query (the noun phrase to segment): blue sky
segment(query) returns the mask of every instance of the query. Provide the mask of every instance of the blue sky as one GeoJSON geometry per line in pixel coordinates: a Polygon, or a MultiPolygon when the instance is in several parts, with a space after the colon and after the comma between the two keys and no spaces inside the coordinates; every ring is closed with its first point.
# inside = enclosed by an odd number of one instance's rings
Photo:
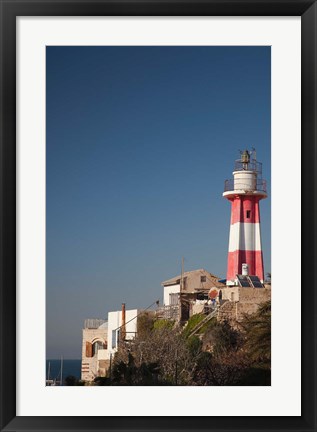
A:
{"type": "MultiPolygon", "coordinates": [[[[226,267],[230,218],[230,204],[222,196],[225,179],[232,177],[234,160],[239,157],[239,149],[255,147],[259,161],[263,162],[263,178],[267,179],[270,193],[271,125],[271,59],[270,47],[46,47],[47,92],[47,187],[46,194],[47,216],[47,310],[47,358],[81,358],[81,329],[85,318],[105,318],[108,311],[119,310],[123,301],[128,309],[146,307],[157,299],[162,299],[161,282],[180,273],[182,255],[185,260],[185,270],[204,268],[222,278],[226,276],[226,267]]],[[[270,198],[261,201],[262,237],[265,273],[270,271],[270,198]]]]}

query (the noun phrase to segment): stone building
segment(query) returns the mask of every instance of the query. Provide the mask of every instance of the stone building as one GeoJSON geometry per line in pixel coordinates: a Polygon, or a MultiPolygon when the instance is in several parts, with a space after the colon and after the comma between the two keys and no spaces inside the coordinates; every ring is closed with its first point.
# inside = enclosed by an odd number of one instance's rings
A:
{"type": "Polygon", "coordinates": [[[108,338],[108,323],[106,320],[96,319],[86,319],[82,333],[82,355],[81,380],[90,382],[93,381],[96,376],[104,376],[109,366],[109,362],[107,358],[108,338]]]}
{"type": "Polygon", "coordinates": [[[234,327],[242,320],[245,314],[252,314],[256,312],[260,304],[265,302],[271,299],[271,285],[265,285],[261,288],[245,287],[238,287],[226,288],[221,290],[221,299],[217,317],[218,321],[227,321],[234,327]]]}
{"type": "Polygon", "coordinates": [[[92,382],[97,376],[106,376],[110,363],[112,357],[116,352],[120,343],[130,342],[135,338],[137,330],[137,319],[139,312],[137,309],[131,310],[126,310],[123,302],[121,311],[109,311],[107,320],[95,319],[86,319],[84,325],[82,336],[82,360],[81,379],[86,382],[92,382]]]}
{"type": "Polygon", "coordinates": [[[163,307],[158,310],[157,314],[159,318],[172,319],[182,322],[187,321],[193,314],[202,312],[206,309],[208,309],[208,303],[210,303],[210,293],[225,287],[223,283],[219,282],[219,278],[213,274],[203,269],[196,269],[198,270],[187,271],[182,274],[162,282],[163,290],[163,307]]]}
{"type": "Polygon", "coordinates": [[[262,284],[257,278],[251,277],[255,286],[253,286],[251,280],[247,287],[240,286],[247,283],[243,278],[250,278],[246,276],[237,275],[237,285],[233,286],[227,286],[225,282],[220,281],[216,276],[203,269],[200,269],[186,272],[180,275],[162,282],[164,292],[163,297],[163,306],[156,311],[157,318],[170,319],[184,323],[193,315],[197,313],[202,313],[206,315],[206,323],[209,318],[216,317],[218,321],[228,321],[232,326],[236,327],[238,322],[242,320],[245,314],[251,314],[255,312],[260,304],[271,299],[271,284],[262,284]],[[211,299],[215,299],[216,307],[211,305],[211,299]]]}

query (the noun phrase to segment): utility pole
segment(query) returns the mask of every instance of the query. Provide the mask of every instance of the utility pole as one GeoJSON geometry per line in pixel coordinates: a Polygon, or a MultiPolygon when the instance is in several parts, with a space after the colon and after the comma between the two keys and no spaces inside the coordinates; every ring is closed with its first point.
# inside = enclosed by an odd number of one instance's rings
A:
{"type": "Polygon", "coordinates": [[[180,283],[179,306],[180,307],[179,314],[180,321],[182,321],[182,295],[184,287],[184,257],[182,257],[181,277],[180,283]]]}
{"type": "Polygon", "coordinates": [[[61,356],[61,373],[60,382],[60,386],[64,385],[63,384],[63,356],[61,356]]]}
{"type": "Polygon", "coordinates": [[[109,380],[111,386],[112,372],[112,353],[110,353],[110,358],[109,373],[109,380]]]}
{"type": "Polygon", "coordinates": [[[178,383],[178,372],[177,357],[177,348],[176,350],[176,354],[175,369],[175,384],[177,387],[178,383]]]}
{"type": "Polygon", "coordinates": [[[121,340],[122,344],[124,344],[126,337],[126,307],[125,303],[122,303],[122,314],[121,331],[121,340]]]}
{"type": "Polygon", "coordinates": [[[184,257],[182,257],[182,262],[181,273],[181,277],[180,292],[182,292],[184,287],[184,257]]]}

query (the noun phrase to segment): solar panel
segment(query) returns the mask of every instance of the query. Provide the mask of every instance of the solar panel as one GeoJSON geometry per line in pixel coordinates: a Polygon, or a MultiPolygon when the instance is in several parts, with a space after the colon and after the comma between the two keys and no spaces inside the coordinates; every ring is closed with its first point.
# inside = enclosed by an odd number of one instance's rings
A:
{"type": "Polygon", "coordinates": [[[237,275],[238,281],[241,287],[251,287],[249,280],[248,280],[247,276],[241,275],[237,275]]]}
{"type": "Polygon", "coordinates": [[[249,280],[250,278],[251,283],[254,288],[262,288],[263,286],[263,285],[259,279],[258,276],[254,276],[255,275],[251,276],[248,276],[249,280]]]}

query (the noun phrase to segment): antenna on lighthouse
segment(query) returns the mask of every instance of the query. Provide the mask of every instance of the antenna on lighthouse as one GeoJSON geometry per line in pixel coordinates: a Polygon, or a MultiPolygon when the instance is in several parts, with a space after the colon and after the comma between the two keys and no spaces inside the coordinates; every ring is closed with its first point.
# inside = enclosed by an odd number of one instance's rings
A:
{"type": "Polygon", "coordinates": [[[246,170],[248,169],[248,165],[250,161],[250,152],[249,154],[248,150],[244,150],[241,155],[241,161],[243,164],[243,169],[246,170]]]}
{"type": "Polygon", "coordinates": [[[182,292],[184,287],[184,257],[182,257],[182,262],[181,273],[180,288],[180,292],[182,292]]]}
{"type": "Polygon", "coordinates": [[[256,162],[256,149],[253,147],[252,146],[252,151],[249,153],[252,155],[252,159],[256,162]]]}

